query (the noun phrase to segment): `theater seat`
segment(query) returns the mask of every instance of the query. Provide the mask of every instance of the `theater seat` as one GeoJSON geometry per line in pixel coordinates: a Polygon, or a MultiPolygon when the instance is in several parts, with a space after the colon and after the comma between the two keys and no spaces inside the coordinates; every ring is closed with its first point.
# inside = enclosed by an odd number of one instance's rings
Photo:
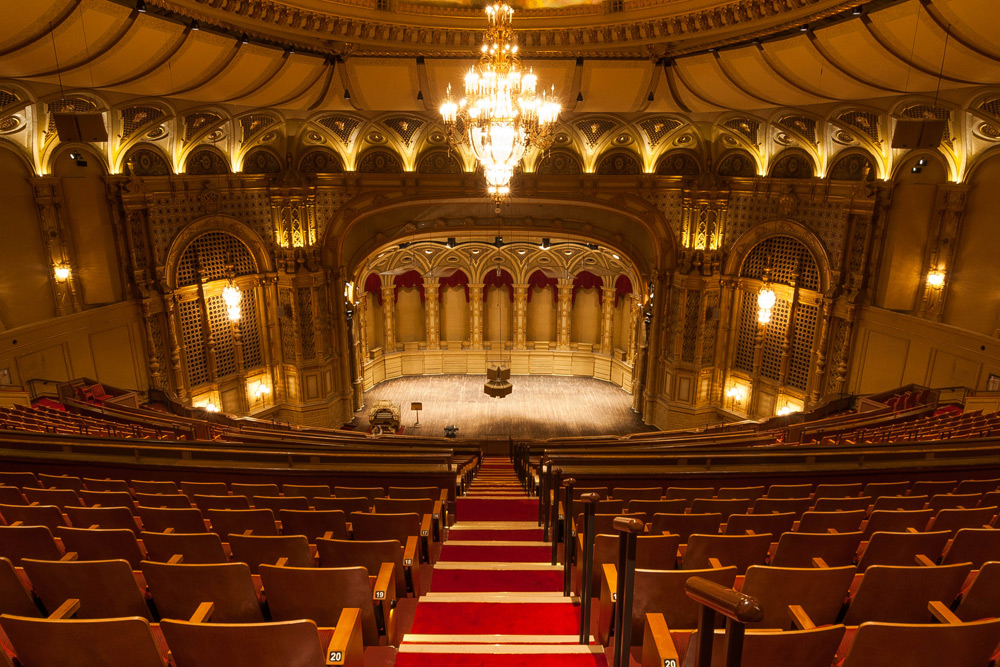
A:
{"type": "Polygon", "coordinates": [[[228,563],[229,559],[220,537],[214,533],[178,533],[144,532],[140,534],[147,552],[147,560],[166,563],[179,554],[182,558],[181,562],[188,564],[199,564],[228,563]]]}
{"type": "Polygon", "coordinates": [[[264,621],[263,616],[248,565],[241,563],[213,564],[172,564],[142,561],[141,568],[159,614],[164,619],[189,619],[203,602],[212,602],[215,608],[213,619],[220,623],[252,623],[264,621]]]}
{"type": "Polygon", "coordinates": [[[316,539],[324,537],[343,540],[348,538],[347,524],[345,512],[337,510],[298,510],[282,509],[278,513],[284,535],[304,535],[310,543],[314,544],[316,539]]]}
{"type": "Polygon", "coordinates": [[[924,624],[864,623],[858,628],[841,667],[941,667],[986,667],[1000,640],[1000,618],[972,623],[943,624],[924,624]]]}
{"type": "Polygon", "coordinates": [[[64,620],[36,619],[3,615],[0,622],[21,662],[32,667],[100,667],[114,665],[126,665],[130,667],[165,667],[165,660],[151,632],[149,622],[142,618],[120,618],[101,620],[64,620]]]}
{"type": "Polygon", "coordinates": [[[152,616],[146,603],[143,591],[139,589],[131,566],[123,560],[67,561],[41,561],[25,559],[23,566],[37,596],[50,614],[70,598],[80,600],[80,606],[76,618],[141,617],[152,621],[152,616]]]}
{"type": "Polygon", "coordinates": [[[313,566],[313,558],[307,538],[301,535],[275,536],[265,536],[230,534],[229,539],[233,560],[247,564],[253,574],[257,574],[262,565],[282,564],[292,567],[308,568],[313,566]]]}

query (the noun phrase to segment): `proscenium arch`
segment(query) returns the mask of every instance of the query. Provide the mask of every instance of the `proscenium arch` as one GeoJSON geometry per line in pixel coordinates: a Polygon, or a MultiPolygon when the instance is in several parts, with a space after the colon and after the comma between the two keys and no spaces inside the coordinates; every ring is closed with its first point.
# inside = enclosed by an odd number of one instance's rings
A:
{"type": "Polygon", "coordinates": [[[211,232],[218,232],[230,235],[241,241],[250,251],[257,265],[259,273],[267,273],[275,271],[272,258],[260,236],[248,226],[234,218],[222,215],[209,215],[191,222],[178,233],[169,247],[161,273],[165,278],[168,288],[172,290],[176,288],[176,275],[180,260],[188,246],[198,237],[211,232]]]}
{"type": "Polygon", "coordinates": [[[743,263],[753,248],[768,238],[775,236],[788,236],[800,242],[810,253],[817,266],[820,283],[818,292],[825,295],[833,283],[833,278],[828,254],[820,239],[803,225],[793,220],[783,219],[769,221],[756,226],[743,234],[732,244],[724,266],[724,275],[737,276],[743,263]]]}
{"type": "MultiPolygon", "coordinates": [[[[568,199],[545,196],[520,199],[515,196],[503,205],[509,220],[532,220],[542,224],[514,224],[501,220],[499,228],[513,240],[525,236],[568,238],[615,248],[634,262],[643,274],[650,275],[659,270],[669,270],[676,264],[676,245],[674,233],[661,213],[649,203],[636,197],[616,197],[607,201],[568,199]],[[622,223],[619,231],[605,225],[610,218],[622,223]],[[559,227],[557,220],[569,223],[559,227]],[[605,231],[604,236],[594,231],[605,231]]],[[[327,226],[322,243],[325,265],[344,267],[349,274],[378,246],[391,241],[402,241],[409,237],[444,239],[448,237],[494,237],[498,228],[496,224],[441,226],[437,221],[447,218],[482,220],[495,220],[493,204],[485,198],[458,197],[434,199],[400,197],[390,201],[382,194],[365,193],[344,204],[327,226]]]]}

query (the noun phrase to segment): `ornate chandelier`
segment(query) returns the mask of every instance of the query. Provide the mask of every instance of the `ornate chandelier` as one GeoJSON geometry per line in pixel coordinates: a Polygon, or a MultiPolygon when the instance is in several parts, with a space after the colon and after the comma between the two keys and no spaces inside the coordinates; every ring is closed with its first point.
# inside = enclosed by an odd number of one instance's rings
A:
{"type": "Polygon", "coordinates": [[[521,71],[515,35],[512,28],[513,9],[503,1],[485,7],[488,24],[484,36],[479,63],[465,76],[465,96],[456,103],[453,99],[449,83],[445,100],[440,110],[452,143],[459,144],[468,141],[476,157],[483,166],[490,196],[498,203],[510,192],[510,179],[529,146],[544,147],[560,111],[560,106],[555,100],[553,85],[551,92],[536,93],[537,77],[530,69],[526,74],[521,71]]]}

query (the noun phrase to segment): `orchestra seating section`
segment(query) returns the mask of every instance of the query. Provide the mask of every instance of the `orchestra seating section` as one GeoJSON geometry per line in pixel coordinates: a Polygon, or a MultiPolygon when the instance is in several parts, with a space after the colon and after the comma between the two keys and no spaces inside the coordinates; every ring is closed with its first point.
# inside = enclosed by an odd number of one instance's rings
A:
{"type": "MultiPolygon", "coordinates": [[[[719,666],[736,629],[744,632],[742,665],[871,667],[894,665],[988,667],[1000,654],[1000,462],[994,452],[1000,417],[940,405],[928,390],[905,388],[853,410],[850,404],[800,417],[620,438],[571,438],[510,443],[511,486],[531,501],[554,565],[566,570],[565,594],[583,598],[580,615],[603,662],[556,662],[552,664],[696,666],[699,652],[712,650],[719,666]],[[730,620],[712,621],[705,609],[730,620]]],[[[0,646],[0,667],[116,664],[114,656],[129,655],[128,665],[195,667],[218,664],[219,646],[238,664],[391,666],[430,585],[459,504],[483,464],[482,443],[393,435],[376,438],[346,431],[192,416],[103,405],[96,399],[0,410],[0,646]]]]}

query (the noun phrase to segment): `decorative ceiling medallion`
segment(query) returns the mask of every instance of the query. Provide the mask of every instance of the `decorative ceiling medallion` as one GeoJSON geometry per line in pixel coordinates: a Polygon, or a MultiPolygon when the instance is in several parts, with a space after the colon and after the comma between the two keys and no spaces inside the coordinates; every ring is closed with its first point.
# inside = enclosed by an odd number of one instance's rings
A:
{"type": "Polygon", "coordinates": [[[553,139],[553,143],[557,145],[566,145],[570,144],[570,138],[566,133],[561,133],[556,135],[553,139]]]}
{"type": "Polygon", "coordinates": [[[226,137],[226,133],[224,128],[221,127],[214,130],[207,135],[202,139],[202,143],[206,143],[213,144],[217,143],[226,137]]]}
{"type": "Polygon", "coordinates": [[[794,139],[788,134],[785,132],[779,131],[775,133],[774,140],[778,143],[782,145],[792,145],[796,143],[794,139]]]}
{"type": "Polygon", "coordinates": [[[385,143],[386,139],[384,135],[377,131],[372,131],[367,135],[366,139],[369,143],[376,144],[380,144],[385,143]]]}
{"type": "Polygon", "coordinates": [[[447,259],[448,262],[453,263],[458,263],[460,259],[456,256],[449,256],[447,259]]]}
{"type": "Polygon", "coordinates": [[[1000,140],[1000,128],[990,123],[982,122],[977,125],[974,129],[974,134],[979,137],[988,141],[995,141],[1000,140]]]}
{"type": "Polygon", "coordinates": [[[691,143],[693,139],[692,135],[688,134],[684,134],[677,138],[673,143],[677,146],[682,146],[691,143]]]}
{"type": "Polygon", "coordinates": [[[163,139],[167,137],[168,133],[166,126],[162,125],[149,131],[146,135],[146,139],[153,141],[163,139]]]}
{"type": "Polygon", "coordinates": [[[732,136],[727,134],[723,134],[721,138],[724,144],[729,147],[734,147],[739,145],[739,142],[732,136]]]}
{"type": "Polygon", "coordinates": [[[305,141],[306,143],[315,145],[325,143],[325,138],[317,132],[309,132],[306,134],[305,141]]]}
{"type": "Polygon", "coordinates": [[[850,133],[843,130],[837,130],[832,136],[834,142],[844,145],[849,145],[855,143],[855,139],[850,133]]]}
{"type": "Polygon", "coordinates": [[[541,256],[543,257],[539,257],[535,260],[540,264],[546,264],[550,263],[551,260],[547,257],[541,256]]]}
{"type": "Polygon", "coordinates": [[[262,143],[272,143],[278,139],[278,132],[272,131],[263,136],[261,140],[262,143]]]}
{"type": "Polygon", "coordinates": [[[0,133],[7,134],[13,133],[18,131],[24,127],[23,119],[17,115],[13,115],[0,120],[0,133]]]}
{"type": "Polygon", "coordinates": [[[615,138],[613,143],[617,145],[622,146],[632,144],[634,140],[630,135],[624,133],[619,135],[615,138]]]}
{"type": "Polygon", "coordinates": [[[444,144],[447,140],[445,135],[439,131],[434,131],[429,135],[428,140],[429,143],[438,144],[444,144]]]}

